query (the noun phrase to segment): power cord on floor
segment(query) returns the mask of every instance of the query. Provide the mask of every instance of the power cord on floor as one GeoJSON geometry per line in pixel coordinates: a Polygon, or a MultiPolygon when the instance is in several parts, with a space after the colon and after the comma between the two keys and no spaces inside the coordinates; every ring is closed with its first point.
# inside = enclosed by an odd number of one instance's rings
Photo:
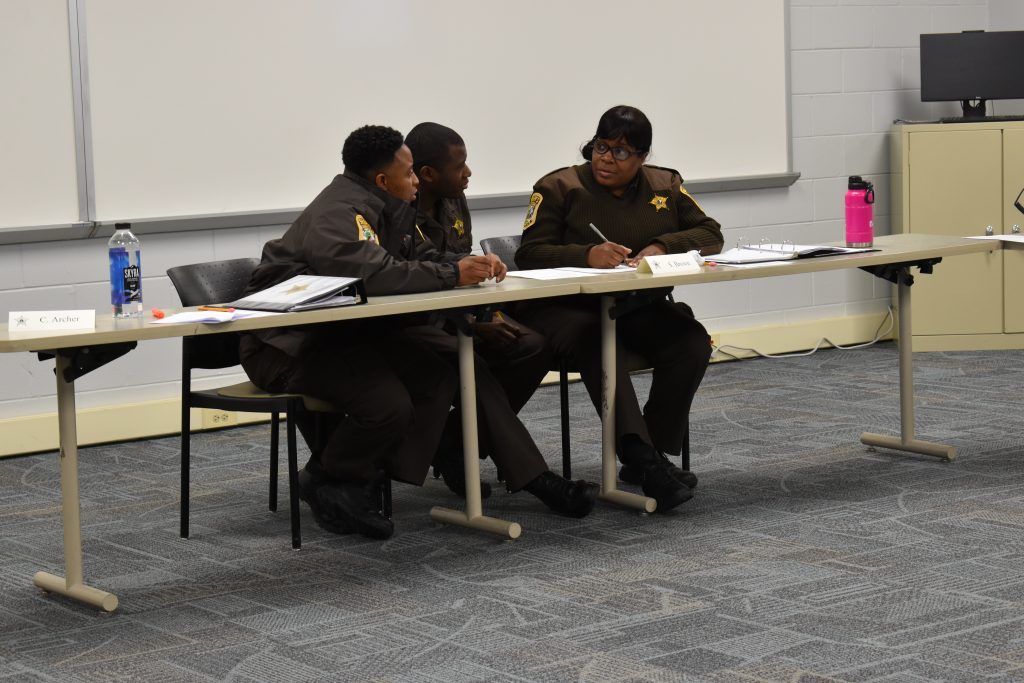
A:
{"type": "Polygon", "coordinates": [[[797,352],[782,354],[773,354],[760,351],[754,348],[740,347],[727,344],[713,347],[712,357],[718,354],[734,359],[739,360],[745,357],[723,350],[728,348],[734,351],[751,353],[759,357],[772,358],[786,358],[808,356],[820,349],[822,345],[828,343],[831,347],[843,350],[851,350],[863,348],[873,345],[889,334],[893,330],[894,320],[893,308],[889,304],[887,315],[877,328],[873,339],[867,342],[852,345],[844,346],[834,342],[825,337],[821,338],[812,349],[802,352],[797,352]]]}

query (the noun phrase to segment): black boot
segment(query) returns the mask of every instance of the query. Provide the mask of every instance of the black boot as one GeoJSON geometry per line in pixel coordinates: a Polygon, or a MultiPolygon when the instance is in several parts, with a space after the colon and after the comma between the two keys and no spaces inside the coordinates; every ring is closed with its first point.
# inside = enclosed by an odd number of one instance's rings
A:
{"type": "Polygon", "coordinates": [[[645,495],[656,500],[658,512],[665,512],[689,500],[694,496],[692,490],[673,476],[662,464],[656,462],[645,466],[643,470],[643,480],[641,484],[642,490],[645,495]]]}
{"type": "Polygon", "coordinates": [[[311,460],[298,472],[299,498],[308,505],[318,526],[332,533],[339,534],[352,533],[339,520],[330,515],[326,515],[319,501],[317,494],[322,487],[331,483],[318,461],[311,460]]]}
{"type": "Polygon", "coordinates": [[[298,474],[299,496],[310,508],[316,522],[324,530],[337,534],[359,533],[372,538],[389,538],[393,532],[393,522],[381,513],[379,501],[381,482],[363,484],[335,482],[329,479],[318,462],[311,460],[298,474]]]}
{"type": "MultiPolygon", "coordinates": [[[[689,488],[692,489],[696,487],[698,483],[698,478],[694,473],[688,470],[684,470],[675,465],[668,460],[667,456],[660,452],[657,452],[658,457],[665,460],[665,465],[674,477],[689,488]]],[[[643,467],[635,464],[623,464],[619,472],[619,479],[626,483],[641,485],[643,481],[643,467]]]]}
{"type": "Polygon", "coordinates": [[[599,490],[598,485],[581,480],[570,481],[550,471],[546,471],[529,482],[524,489],[538,498],[554,511],[570,517],[581,518],[586,516],[593,509],[599,490]]]}
{"type": "Polygon", "coordinates": [[[321,516],[333,526],[341,530],[336,533],[356,533],[373,539],[387,539],[393,534],[394,526],[392,521],[381,513],[378,502],[379,486],[376,482],[364,483],[329,483],[320,487],[316,493],[321,516]]]}
{"type": "Polygon", "coordinates": [[[693,495],[691,488],[687,483],[696,479],[691,473],[685,472],[670,462],[667,457],[642,440],[635,433],[622,436],[620,447],[620,455],[628,475],[632,478],[636,471],[640,472],[639,482],[645,495],[655,499],[657,503],[657,511],[665,512],[691,499],[693,495]]]}

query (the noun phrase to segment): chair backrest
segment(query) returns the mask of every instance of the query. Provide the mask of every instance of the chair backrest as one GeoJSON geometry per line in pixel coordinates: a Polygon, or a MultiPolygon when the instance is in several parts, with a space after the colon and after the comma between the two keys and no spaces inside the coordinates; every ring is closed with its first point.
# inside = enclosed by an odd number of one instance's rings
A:
{"type": "Polygon", "coordinates": [[[240,298],[251,277],[253,271],[259,264],[259,258],[243,258],[221,261],[216,261],[180,266],[168,269],[167,274],[175,288],[183,306],[194,306],[227,302],[240,298]]]}
{"type": "MultiPolygon", "coordinates": [[[[243,258],[230,260],[208,262],[175,267],[167,270],[167,274],[175,288],[184,306],[225,303],[240,298],[250,279],[253,271],[260,262],[258,258],[243,258]]],[[[239,339],[236,333],[183,337],[183,373],[188,373],[191,368],[220,368],[231,367],[239,364],[239,339]]]]}
{"type": "Polygon", "coordinates": [[[480,245],[484,254],[494,254],[502,260],[510,271],[514,271],[519,269],[515,262],[515,254],[519,247],[521,242],[521,235],[509,235],[507,236],[485,238],[480,241],[480,245]]]}

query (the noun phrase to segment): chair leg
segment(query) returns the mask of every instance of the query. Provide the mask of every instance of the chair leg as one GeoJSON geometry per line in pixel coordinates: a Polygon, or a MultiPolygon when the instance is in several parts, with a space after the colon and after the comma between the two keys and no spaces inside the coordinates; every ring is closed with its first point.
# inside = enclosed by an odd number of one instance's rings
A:
{"type": "Polygon", "coordinates": [[[190,422],[189,417],[190,411],[188,401],[183,398],[182,409],[181,436],[180,496],[180,537],[189,538],[190,494],[190,422]]]}
{"type": "Polygon", "coordinates": [[[295,409],[290,409],[286,416],[287,449],[289,486],[289,501],[292,539],[292,546],[295,550],[301,548],[300,516],[299,507],[297,455],[296,430],[294,417],[295,409]]]}
{"type": "Polygon", "coordinates": [[[571,463],[570,440],[568,384],[568,368],[567,363],[564,359],[559,362],[560,415],[561,420],[562,462],[563,477],[567,479],[571,479],[571,463]]]}
{"type": "Polygon", "coordinates": [[[277,512],[277,496],[279,441],[279,413],[272,413],[271,428],[270,460],[269,467],[270,472],[269,477],[269,510],[273,512],[277,512]]]}
{"type": "Polygon", "coordinates": [[[390,519],[392,516],[393,509],[392,504],[392,481],[389,476],[381,485],[379,490],[381,511],[384,516],[390,519]]]}
{"type": "Polygon", "coordinates": [[[685,428],[683,442],[681,452],[681,469],[689,471],[690,469],[690,454],[689,423],[688,415],[685,424],[685,428]]]}

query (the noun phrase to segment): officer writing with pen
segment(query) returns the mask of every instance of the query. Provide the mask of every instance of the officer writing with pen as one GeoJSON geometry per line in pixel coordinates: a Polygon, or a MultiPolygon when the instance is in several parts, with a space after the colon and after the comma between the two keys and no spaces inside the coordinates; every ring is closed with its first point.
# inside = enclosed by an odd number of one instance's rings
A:
{"type": "MultiPolygon", "coordinates": [[[[651,148],[652,127],[644,113],[634,107],[617,106],[602,114],[595,135],[582,149],[585,163],[546,174],[534,186],[515,262],[522,268],[576,267],[613,268],[622,263],[635,266],[642,257],[699,250],[703,255],[717,254],[724,243],[719,223],[707,216],[686,190],[677,171],[644,164],[651,148]]],[[[616,434],[621,480],[640,485],[645,494],[655,499],[662,513],[692,498],[697,476],[671,463],[666,456],[689,452],[688,416],[692,401],[710,359],[710,338],[688,305],[663,298],[635,309],[617,320],[616,434]],[[654,367],[649,401],[641,408],[627,371],[623,353],[626,349],[642,354],[654,367]]],[[[600,412],[602,375],[599,298],[579,296],[526,304],[519,311],[520,321],[545,335],[555,354],[565,357],[579,370],[596,409],[600,412]]]]}

